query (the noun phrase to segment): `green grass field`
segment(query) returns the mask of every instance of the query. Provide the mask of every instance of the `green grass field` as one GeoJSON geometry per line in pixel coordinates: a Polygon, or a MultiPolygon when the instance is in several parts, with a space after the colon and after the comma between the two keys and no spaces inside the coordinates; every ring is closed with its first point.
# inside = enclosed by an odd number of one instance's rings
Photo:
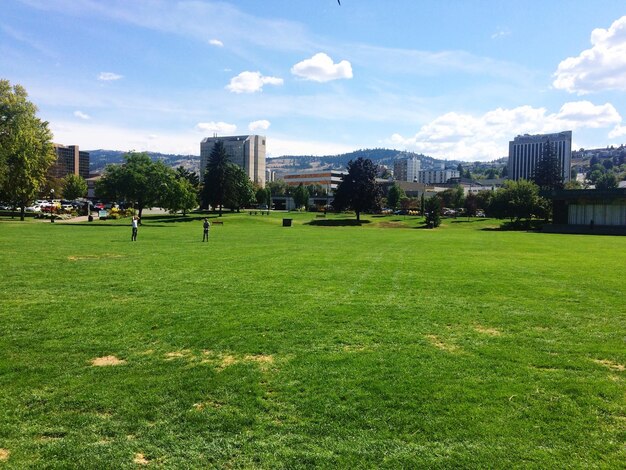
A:
{"type": "Polygon", "coordinates": [[[346,226],[332,218],[319,227],[313,214],[295,214],[294,227],[281,227],[281,215],[258,216],[226,214],[223,226],[213,225],[209,243],[203,243],[200,218],[146,217],[136,243],[131,243],[129,220],[72,224],[0,220],[2,281],[0,285],[0,468],[133,468],[140,466],[179,468],[470,468],[623,468],[626,456],[626,237],[579,236],[497,231],[494,220],[446,220],[438,230],[424,230],[408,217],[369,218],[363,226],[346,226]]]}

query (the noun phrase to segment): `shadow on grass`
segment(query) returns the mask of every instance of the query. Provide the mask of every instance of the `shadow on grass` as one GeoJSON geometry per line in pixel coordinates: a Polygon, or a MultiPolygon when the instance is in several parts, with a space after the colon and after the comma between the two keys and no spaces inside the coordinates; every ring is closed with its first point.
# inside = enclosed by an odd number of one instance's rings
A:
{"type": "Polygon", "coordinates": [[[480,230],[485,231],[519,231],[536,232],[540,232],[542,227],[545,223],[545,221],[539,220],[533,220],[531,221],[526,220],[522,221],[509,221],[503,222],[497,227],[485,227],[480,230]]]}
{"type": "Polygon", "coordinates": [[[155,221],[163,223],[169,223],[188,222],[199,221],[205,217],[199,216],[192,216],[186,215],[188,216],[176,215],[148,215],[143,217],[143,220],[151,222],[155,221]]]}
{"type": "Polygon", "coordinates": [[[355,219],[330,219],[328,220],[313,220],[304,224],[304,225],[321,226],[360,226],[365,224],[369,224],[371,222],[368,220],[364,220],[358,221],[355,219]]]}
{"type": "Polygon", "coordinates": [[[451,220],[450,223],[454,224],[465,223],[476,223],[485,222],[489,220],[490,219],[482,218],[474,218],[470,219],[462,219],[464,220],[459,219],[455,220],[451,220]]]}

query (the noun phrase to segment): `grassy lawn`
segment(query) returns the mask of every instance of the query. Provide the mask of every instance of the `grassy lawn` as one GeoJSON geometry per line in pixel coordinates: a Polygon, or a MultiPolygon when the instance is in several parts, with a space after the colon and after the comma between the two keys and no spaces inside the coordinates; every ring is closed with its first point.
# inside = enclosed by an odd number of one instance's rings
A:
{"type": "Polygon", "coordinates": [[[372,468],[466,467],[621,468],[626,460],[626,238],[493,231],[497,223],[490,220],[446,220],[438,230],[423,230],[409,217],[370,218],[360,228],[296,213],[293,228],[281,227],[281,215],[252,216],[225,214],[223,225],[213,225],[209,243],[203,243],[200,218],[146,217],[136,242],[131,244],[129,220],[71,224],[0,220],[0,436],[0,468],[134,468],[139,465],[188,468],[297,468],[320,467],[372,468]]]}

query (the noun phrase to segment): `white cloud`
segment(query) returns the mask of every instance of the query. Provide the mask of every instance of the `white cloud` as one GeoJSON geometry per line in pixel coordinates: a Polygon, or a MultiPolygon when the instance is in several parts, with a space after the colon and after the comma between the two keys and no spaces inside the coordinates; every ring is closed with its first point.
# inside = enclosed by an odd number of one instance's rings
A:
{"type": "Polygon", "coordinates": [[[612,24],[609,29],[598,28],[593,31],[591,35],[592,48],[583,51],[576,57],[570,57],[562,61],[558,66],[553,84],[555,88],[564,90],[581,95],[606,90],[615,90],[626,91],[626,16],[623,16],[612,24]]]}
{"type": "Polygon", "coordinates": [[[270,126],[271,125],[270,121],[266,120],[259,120],[251,122],[250,122],[248,127],[250,131],[254,132],[256,131],[263,130],[267,130],[270,126]]]}
{"type": "Polygon", "coordinates": [[[326,53],[317,53],[312,58],[304,60],[294,65],[291,69],[291,73],[306,80],[321,82],[325,82],[338,79],[349,79],[353,78],[352,67],[349,61],[343,60],[335,65],[332,60],[326,53]]]}
{"type": "Polygon", "coordinates": [[[262,91],[264,85],[268,84],[271,85],[283,85],[283,79],[269,76],[264,76],[259,72],[254,72],[244,71],[237,76],[232,78],[226,88],[233,93],[253,93],[258,91],[262,91]]]}
{"type": "Polygon", "coordinates": [[[123,78],[123,76],[115,73],[109,72],[101,72],[98,76],[98,80],[103,81],[114,81],[123,78]]]}
{"type": "Polygon", "coordinates": [[[236,125],[223,122],[215,122],[211,121],[211,122],[198,123],[196,126],[196,129],[201,131],[220,134],[231,134],[235,132],[237,128],[236,125]]]}
{"type": "Polygon", "coordinates": [[[530,106],[523,106],[511,109],[498,108],[479,116],[451,112],[440,116],[424,126],[412,137],[404,137],[396,132],[386,143],[412,150],[436,157],[470,160],[491,160],[508,155],[508,142],[517,135],[528,133],[546,133],[587,128],[603,128],[616,126],[611,133],[622,132],[622,118],[613,106],[609,103],[597,106],[587,101],[565,103],[557,113],[548,113],[545,108],[534,108],[530,106]]]}
{"type": "Polygon", "coordinates": [[[491,36],[492,39],[497,39],[508,36],[512,33],[507,29],[503,28],[498,28],[495,33],[494,32],[491,36]]]}
{"type": "Polygon", "coordinates": [[[218,39],[210,39],[209,42],[209,44],[220,47],[224,47],[222,46],[224,45],[222,41],[218,39]]]}
{"type": "Polygon", "coordinates": [[[79,118],[84,120],[88,120],[92,118],[87,114],[79,110],[75,110],[77,111],[74,111],[73,115],[79,118]]]}
{"type": "Polygon", "coordinates": [[[609,131],[608,137],[612,139],[626,135],[626,126],[620,125],[616,125],[614,129],[610,132],[609,131]]]}

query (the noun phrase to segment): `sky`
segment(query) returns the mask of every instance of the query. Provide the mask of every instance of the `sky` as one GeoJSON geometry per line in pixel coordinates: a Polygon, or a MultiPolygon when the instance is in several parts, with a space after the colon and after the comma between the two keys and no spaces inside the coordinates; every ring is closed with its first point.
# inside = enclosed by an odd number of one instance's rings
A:
{"type": "Polygon", "coordinates": [[[626,4],[620,0],[352,0],[276,0],[207,1],[136,0],[3,0],[0,18],[0,77],[24,86],[54,134],[54,142],[86,149],[130,150],[199,155],[201,140],[206,136],[256,134],[266,135],[268,156],[338,154],[360,149],[381,147],[412,151],[438,158],[469,161],[490,161],[508,155],[508,142],[517,135],[573,130],[573,149],[626,144],[626,4]]]}

